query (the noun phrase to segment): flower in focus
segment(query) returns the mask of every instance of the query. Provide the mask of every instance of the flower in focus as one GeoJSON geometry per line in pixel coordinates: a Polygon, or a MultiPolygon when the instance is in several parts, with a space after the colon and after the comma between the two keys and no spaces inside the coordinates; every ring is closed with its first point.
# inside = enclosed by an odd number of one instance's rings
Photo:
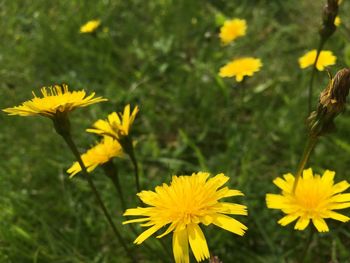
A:
{"type": "Polygon", "coordinates": [[[98,19],[94,20],[91,20],[86,23],[80,27],[80,33],[90,33],[95,32],[98,27],[99,27],[101,23],[102,22],[98,19]]]}
{"type": "MultiPolygon", "coordinates": [[[[102,139],[102,141],[90,149],[85,153],[81,155],[82,160],[86,167],[88,172],[92,171],[98,166],[106,163],[110,160],[115,157],[119,157],[123,156],[123,151],[121,146],[119,142],[110,137],[107,136],[102,139]]],[[[82,170],[78,162],[75,162],[67,171],[70,175],[71,178],[82,170]]]]}
{"type": "Polygon", "coordinates": [[[340,193],[349,188],[350,184],[345,180],[338,183],[334,184],[334,180],[335,172],[326,170],[322,176],[315,174],[314,176],[311,168],[303,170],[303,175],[300,179],[294,193],[293,192],[294,177],[291,173],[283,175],[284,179],[278,177],[273,182],[282,190],[282,194],[266,194],[267,207],[273,209],[279,209],[287,215],[278,221],[283,227],[298,219],[294,228],[298,230],[304,230],[309,224],[311,219],[314,225],[319,232],[326,232],[330,230],[324,219],[331,218],[343,222],[347,222],[350,218],[334,211],[350,207],[350,193],[342,194],[340,193]]]}
{"type": "MultiPolygon", "coordinates": [[[[334,65],[336,62],[336,58],[331,51],[321,51],[317,62],[316,67],[319,71],[323,71],[327,66],[334,65]]],[[[317,52],[315,49],[306,53],[306,54],[299,58],[299,64],[301,69],[303,69],[313,65],[316,59],[317,52]]]]}
{"type": "Polygon", "coordinates": [[[88,132],[95,133],[101,135],[111,136],[112,137],[119,140],[121,137],[128,136],[132,125],[136,116],[138,112],[138,106],[135,107],[130,115],[130,104],[124,107],[124,112],[119,114],[115,112],[109,114],[107,120],[99,120],[94,123],[92,129],[87,129],[88,132]]]}
{"type": "Polygon", "coordinates": [[[254,73],[259,71],[262,66],[262,63],[260,59],[256,58],[248,57],[243,58],[235,59],[224,66],[220,68],[219,76],[224,77],[234,77],[235,75],[236,81],[240,82],[243,80],[244,76],[252,76],[254,73]]]}
{"type": "Polygon", "coordinates": [[[219,36],[223,44],[227,44],[231,42],[237,38],[246,34],[247,24],[246,25],[246,20],[242,19],[233,19],[231,20],[225,21],[223,26],[220,28],[220,32],[219,36]]]}
{"type": "Polygon", "coordinates": [[[199,225],[201,223],[207,226],[213,224],[228,231],[243,236],[247,227],[235,219],[227,215],[247,215],[247,207],[243,205],[226,202],[219,202],[220,199],[228,197],[244,195],[240,191],[222,187],[230,178],[223,174],[219,174],[209,179],[210,173],[199,172],[195,173],[190,176],[173,176],[172,181],[170,185],[164,184],[155,188],[155,191],[143,191],[138,194],[139,198],[150,207],[139,207],[126,210],[123,216],[140,216],[142,217],[123,222],[123,224],[144,222],[141,226],[150,227],[137,237],[134,243],[140,244],[157,231],[166,225],[170,224],[164,233],[156,237],[161,238],[173,231],[173,252],[176,263],[185,262],[189,262],[189,244],[197,261],[201,261],[210,257],[206,239],[199,225]]]}
{"type": "Polygon", "coordinates": [[[84,107],[89,105],[108,100],[101,97],[94,98],[95,94],[96,93],[92,93],[88,96],[86,96],[86,92],[84,90],[78,91],[74,91],[70,92],[67,85],[63,84],[62,86],[58,85],[49,88],[43,87],[41,91],[43,98],[38,98],[34,92],[33,93],[34,98],[28,101],[24,102],[20,105],[12,108],[7,108],[2,110],[10,115],[31,116],[40,115],[48,117],[53,118],[58,114],[67,113],[79,107],[84,107]]]}
{"type": "Polygon", "coordinates": [[[341,20],[339,16],[336,16],[335,20],[334,21],[334,25],[338,27],[341,23],[341,20]]]}

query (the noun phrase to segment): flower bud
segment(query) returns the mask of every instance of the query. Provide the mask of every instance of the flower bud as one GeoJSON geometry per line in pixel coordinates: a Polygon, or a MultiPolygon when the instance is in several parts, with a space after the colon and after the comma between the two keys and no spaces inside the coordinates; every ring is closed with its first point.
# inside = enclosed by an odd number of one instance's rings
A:
{"type": "Polygon", "coordinates": [[[323,9],[322,20],[322,26],[319,32],[321,37],[324,41],[330,37],[335,31],[336,27],[334,23],[336,17],[338,13],[338,4],[339,6],[338,0],[327,0],[327,2],[324,7],[323,9]]]}
{"type": "Polygon", "coordinates": [[[331,79],[327,87],[321,92],[318,106],[317,110],[311,113],[308,119],[308,121],[310,136],[316,137],[332,131],[335,128],[334,123],[334,118],[345,110],[346,103],[346,99],[349,93],[350,85],[350,69],[345,68],[337,72],[337,73],[333,79],[331,79]]]}

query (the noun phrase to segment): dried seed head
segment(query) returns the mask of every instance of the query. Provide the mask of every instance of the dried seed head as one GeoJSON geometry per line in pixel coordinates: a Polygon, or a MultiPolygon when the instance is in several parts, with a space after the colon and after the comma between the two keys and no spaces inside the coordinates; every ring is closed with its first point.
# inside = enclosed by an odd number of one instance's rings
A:
{"type": "Polygon", "coordinates": [[[350,85],[350,69],[345,68],[337,72],[337,73],[333,79],[331,79],[327,87],[321,92],[318,106],[317,110],[311,113],[308,119],[309,130],[311,136],[319,136],[332,131],[334,128],[334,118],[345,110],[346,103],[346,99],[349,93],[350,85]]]}
{"type": "Polygon", "coordinates": [[[327,0],[327,2],[325,5],[323,9],[322,20],[322,26],[319,33],[320,33],[321,39],[325,40],[329,38],[335,31],[336,27],[334,23],[336,17],[338,13],[339,0],[327,0]]]}

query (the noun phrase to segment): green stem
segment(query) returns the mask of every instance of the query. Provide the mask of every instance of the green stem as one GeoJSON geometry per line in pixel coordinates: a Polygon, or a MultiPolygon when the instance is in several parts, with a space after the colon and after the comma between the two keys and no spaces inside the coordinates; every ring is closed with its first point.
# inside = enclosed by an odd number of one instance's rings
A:
{"type": "Polygon", "coordinates": [[[315,146],[317,142],[318,137],[312,137],[310,135],[305,146],[304,151],[302,155],[302,157],[298,165],[298,166],[296,174],[295,179],[293,186],[293,193],[295,192],[298,182],[303,171],[307,162],[309,159],[311,153],[315,146]]]}
{"type": "Polygon", "coordinates": [[[317,67],[316,67],[319,56],[322,49],[325,43],[326,42],[324,38],[321,37],[320,40],[316,55],[315,61],[314,62],[310,79],[308,93],[308,113],[310,113],[312,109],[312,99],[313,87],[314,77],[317,70],[317,67]]]}
{"type": "Polygon", "coordinates": [[[103,167],[104,171],[106,175],[106,176],[110,178],[118,193],[120,199],[122,210],[125,211],[126,209],[126,204],[123,193],[120,183],[118,171],[118,169],[115,165],[111,159],[110,161],[103,165],[103,167]]]}
{"type": "Polygon", "coordinates": [[[71,134],[65,133],[59,133],[63,138],[76,158],[82,170],[82,172],[95,196],[97,201],[102,209],[104,214],[113,230],[113,231],[121,245],[122,245],[128,255],[132,261],[132,262],[137,262],[134,257],[134,256],[131,252],[131,251],[126,244],[122,236],[117,229],[111,218],[111,217],[106,208],[92,180],[90,175],[88,173],[79,153],[75,144],[70,135],[71,134]]]}

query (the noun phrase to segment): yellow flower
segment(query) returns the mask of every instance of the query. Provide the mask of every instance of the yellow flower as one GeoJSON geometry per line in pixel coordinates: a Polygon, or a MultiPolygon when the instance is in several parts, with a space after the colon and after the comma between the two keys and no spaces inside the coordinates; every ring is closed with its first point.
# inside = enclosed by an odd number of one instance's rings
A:
{"type": "Polygon", "coordinates": [[[224,25],[220,28],[220,32],[219,36],[223,44],[227,44],[239,37],[245,35],[246,33],[247,25],[245,20],[243,19],[232,19],[234,20],[229,20],[224,22],[224,25]]]}
{"type": "Polygon", "coordinates": [[[155,191],[143,191],[138,194],[139,198],[150,207],[140,207],[126,210],[123,216],[140,216],[142,217],[124,222],[122,224],[144,222],[141,226],[150,227],[137,237],[134,243],[140,244],[161,228],[169,224],[169,226],[163,234],[157,236],[159,239],[173,231],[173,252],[176,263],[184,262],[189,263],[189,244],[197,261],[201,261],[210,257],[209,252],[205,237],[199,225],[201,223],[207,226],[213,224],[228,231],[243,236],[247,227],[235,219],[224,214],[235,215],[247,215],[246,206],[227,202],[219,202],[220,199],[228,197],[244,195],[240,191],[222,187],[230,178],[223,174],[219,174],[209,179],[210,173],[199,172],[195,173],[190,176],[173,176],[172,181],[170,185],[164,184],[155,188],[155,191]]]}
{"type": "Polygon", "coordinates": [[[336,16],[335,20],[334,21],[334,25],[338,27],[341,23],[341,20],[339,16],[336,16]]]}
{"type": "Polygon", "coordinates": [[[240,82],[243,80],[244,76],[252,76],[254,73],[259,71],[262,66],[262,63],[260,59],[249,57],[244,57],[246,58],[241,58],[233,60],[224,66],[220,68],[219,76],[224,77],[234,77],[235,75],[236,81],[240,82]]]}
{"type": "Polygon", "coordinates": [[[273,209],[279,209],[287,215],[277,222],[283,226],[285,226],[297,219],[298,220],[294,228],[298,230],[304,230],[309,224],[311,219],[318,232],[327,232],[329,229],[324,219],[327,218],[331,218],[343,222],[347,222],[350,218],[339,213],[332,211],[350,207],[350,193],[342,194],[340,193],[349,188],[350,184],[345,180],[335,184],[333,180],[336,173],[328,170],[326,170],[322,176],[315,174],[314,176],[311,168],[303,171],[303,175],[300,179],[294,194],[293,191],[293,184],[295,179],[293,175],[289,173],[284,175],[284,179],[278,177],[273,182],[282,190],[282,194],[267,194],[266,197],[267,207],[273,209]]]}
{"type": "Polygon", "coordinates": [[[40,90],[43,96],[42,98],[37,97],[33,91],[34,98],[28,101],[24,102],[20,105],[12,108],[7,108],[2,110],[10,115],[30,116],[39,115],[48,117],[53,118],[58,114],[63,113],[67,113],[79,107],[84,107],[89,105],[108,100],[101,97],[93,98],[95,96],[95,92],[86,97],[86,94],[84,90],[70,92],[67,85],[63,84],[62,86],[57,85],[48,88],[44,87],[40,90]]]}
{"type": "Polygon", "coordinates": [[[100,26],[101,22],[98,18],[97,20],[91,20],[86,23],[80,27],[80,33],[91,33],[95,31],[96,31],[96,29],[100,26]]]}
{"type": "MultiPolygon", "coordinates": [[[[82,160],[86,167],[88,172],[92,171],[99,165],[106,163],[110,160],[115,157],[119,157],[123,156],[123,151],[121,146],[117,141],[110,137],[107,136],[102,139],[102,141],[90,149],[85,153],[81,155],[82,160]]],[[[71,178],[82,170],[78,162],[75,162],[67,171],[70,175],[71,178]]]]}
{"type": "MultiPolygon", "coordinates": [[[[336,61],[336,58],[331,51],[321,51],[318,59],[316,67],[319,71],[324,71],[325,67],[330,65],[334,65],[336,61]]],[[[317,53],[316,49],[315,49],[306,53],[306,54],[299,58],[299,64],[302,69],[306,68],[313,65],[315,61],[317,53]]]]}
{"type": "Polygon", "coordinates": [[[119,113],[114,112],[108,115],[108,120],[100,120],[96,121],[93,125],[93,129],[87,129],[88,132],[95,133],[101,135],[105,135],[110,136],[116,139],[119,139],[124,136],[128,136],[132,125],[136,116],[138,112],[138,106],[135,107],[130,115],[130,105],[126,105],[124,109],[124,113],[119,113]]]}

